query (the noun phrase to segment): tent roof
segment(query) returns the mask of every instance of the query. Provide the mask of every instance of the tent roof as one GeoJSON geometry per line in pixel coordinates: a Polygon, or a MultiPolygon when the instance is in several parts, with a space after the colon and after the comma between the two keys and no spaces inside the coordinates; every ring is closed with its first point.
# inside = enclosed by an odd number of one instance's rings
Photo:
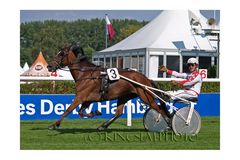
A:
{"type": "Polygon", "coordinates": [[[45,66],[47,67],[48,64],[47,63],[41,51],[40,51],[37,57],[32,65],[32,66],[38,64],[36,63],[41,63],[45,66]]]}
{"type": "Polygon", "coordinates": [[[41,51],[40,52],[30,68],[22,74],[20,75],[23,76],[50,76],[50,72],[48,71],[47,66],[48,65],[41,51]]]}
{"type": "Polygon", "coordinates": [[[23,67],[24,72],[25,71],[29,69],[29,66],[27,62],[26,61],[23,67]]]}
{"type": "Polygon", "coordinates": [[[22,67],[20,65],[20,73],[21,75],[24,71],[22,67]]]}
{"type": "Polygon", "coordinates": [[[175,10],[167,10],[162,12],[154,19],[142,28],[136,32],[120,42],[108,48],[99,52],[106,52],[120,50],[127,50],[145,48],[150,48],[173,49],[188,49],[211,50],[215,50],[216,44],[209,41],[207,37],[202,34],[197,35],[193,33],[191,23],[190,25],[192,19],[199,21],[203,29],[209,26],[206,23],[208,19],[201,15],[200,11],[175,10]]]}

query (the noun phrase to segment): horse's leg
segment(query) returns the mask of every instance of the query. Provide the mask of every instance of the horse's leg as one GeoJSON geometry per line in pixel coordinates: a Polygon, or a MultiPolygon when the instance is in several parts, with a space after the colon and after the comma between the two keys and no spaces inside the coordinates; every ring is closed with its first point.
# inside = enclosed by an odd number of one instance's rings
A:
{"type": "Polygon", "coordinates": [[[81,107],[79,111],[78,110],[78,115],[82,118],[84,116],[83,111],[87,108],[88,108],[91,103],[92,102],[84,102],[81,107]]]}
{"type": "Polygon", "coordinates": [[[110,119],[105,122],[100,126],[97,128],[99,131],[104,131],[102,130],[108,129],[106,128],[110,125],[117,119],[121,116],[123,112],[124,104],[118,104],[116,112],[114,116],[110,119]]]}
{"type": "Polygon", "coordinates": [[[135,95],[128,95],[124,96],[118,99],[117,105],[117,109],[115,115],[110,119],[105,122],[100,126],[97,128],[99,131],[103,131],[103,130],[107,129],[108,125],[109,126],[117,119],[122,115],[124,107],[124,104],[129,100],[137,96],[135,95]]]}
{"type": "Polygon", "coordinates": [[[59,127],[64,118],[71,112],[81,103],[82,103],[82,99],[78,96],[77,95],[73,102],[63,114],[60,119],[53,124],[54,125],[49,126],[49,129],[56,129],[54,128],[59,127]]]}

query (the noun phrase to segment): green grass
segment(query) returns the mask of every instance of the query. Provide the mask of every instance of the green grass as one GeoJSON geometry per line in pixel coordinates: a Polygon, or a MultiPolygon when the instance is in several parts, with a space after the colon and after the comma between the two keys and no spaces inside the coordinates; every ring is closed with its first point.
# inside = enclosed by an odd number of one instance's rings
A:
{"type": "Polygon", "coordinates": [[[202,117],[202,126],[201,130],[197,136],[177,136],[172,133],[174,132],[163,133],[145,132],[142,122],[142,119],[133,119],[133,124],[130,128],[126,126],[126,119],[119,119],[109,127],[108,131],[99,132],[95,129],[106,120],[102,119],[80,120],[65,120],[59,129],[55,130],[48,130],[47,127],[55,121],[21,121],[20,130],[20,148],[24,150],[35,149],[49,150],[72,149],[79,149],[83,150],[87,149],[135,149],[139,150],[144,149],[184,149],[220,149],[220,117],[202,117]]]}

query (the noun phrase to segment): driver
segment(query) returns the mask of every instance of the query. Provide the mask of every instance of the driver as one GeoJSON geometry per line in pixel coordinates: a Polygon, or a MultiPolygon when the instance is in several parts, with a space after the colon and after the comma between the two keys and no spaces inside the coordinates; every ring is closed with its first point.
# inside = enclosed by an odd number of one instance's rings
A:
{"type": "Polygon", "coordinates": [[[172,95],[172,100],[176,100],[177,98],[178,97],[186,99],[190,99],[197,98],[200,93],[202,84],[202,78],[199,72],[198,71],[198,60],[195,58],[190,58],[189,60],[188,58],[187,64],[189,71],[189,73],[179,73],[175,71],[173,71],[163,66],[160,67],[160,71],[165,72],[169,75],[171,75],[177,78],[183,78],[184,80],[178,82],[174,80],[170,81],[174,84],[172,85],[179,85],[183,87],[185,89],[181,90],[173,91],[168,91],[168,93],[172,95]]]}

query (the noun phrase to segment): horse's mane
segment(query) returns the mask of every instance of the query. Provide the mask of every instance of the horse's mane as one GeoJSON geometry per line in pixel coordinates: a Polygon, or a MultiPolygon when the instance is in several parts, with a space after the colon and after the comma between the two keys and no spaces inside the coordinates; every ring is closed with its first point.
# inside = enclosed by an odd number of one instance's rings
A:
{"type": "Polygon", "coordinates": [[[95,67],[96,65],[90,62],[89,61],[86,55],[85,54],[85,53],[82,47],[78,44],[73,44],[69,45],[65,45],[64,49],[65,48],[68,50],[73,52],[77,58],[78,62],[79,61],[85,62],[88,66],[95,67]]]}
{"type": "Polygon", "coordinates": [[[83,63],[87,64],[88,67],[99,67],[88,60],[87,56],[83,55],[81,57],[80,55],[78,59],[80,63],[81,62],[85,62],[83,63]]]}

